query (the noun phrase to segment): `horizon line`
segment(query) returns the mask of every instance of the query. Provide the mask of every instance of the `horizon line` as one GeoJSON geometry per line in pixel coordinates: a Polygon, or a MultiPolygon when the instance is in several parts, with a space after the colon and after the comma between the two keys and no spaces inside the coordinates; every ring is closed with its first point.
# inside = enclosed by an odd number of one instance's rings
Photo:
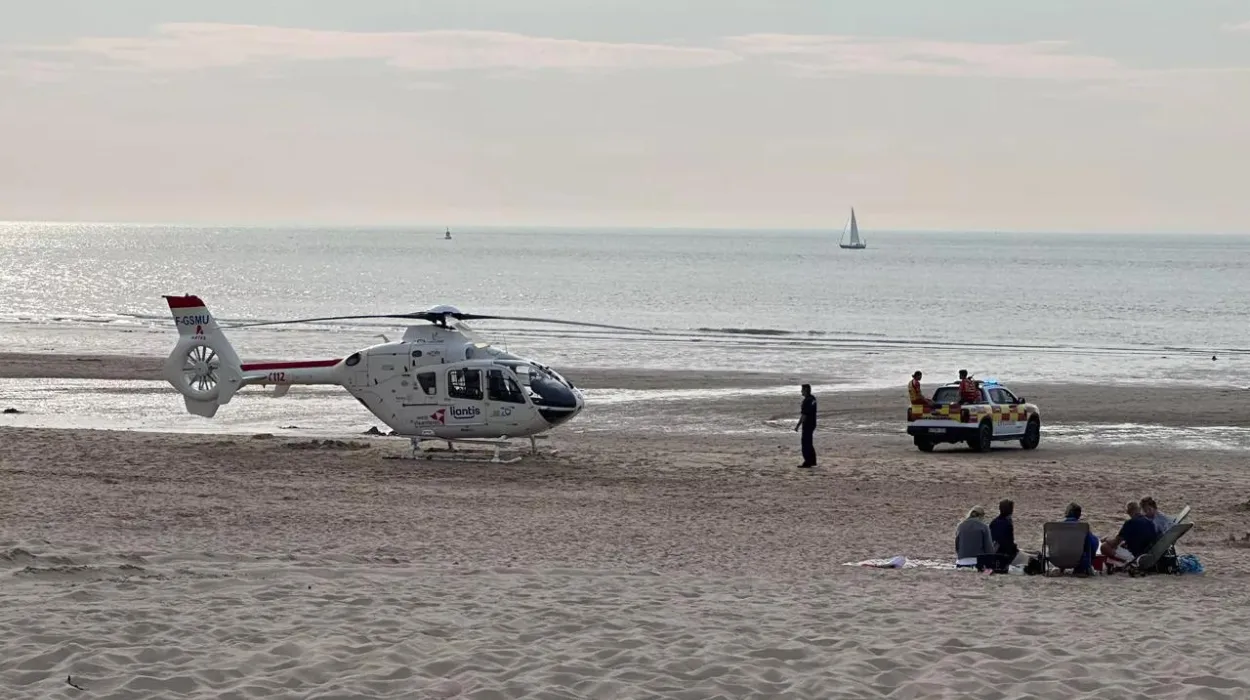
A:
{"type": "MultiPolygon", "coordinates": [[[[502,229],[525,230],[537,232],[577,231],[592,232],[717,232],[740,233],[821,233],[844,230],[844,227],[754,227],[669,225],[545,224],[526,223],[506,224],[470,224],[454,227],[441,223],[416,222],[410,223],[379,222],[339,223],[294,220],[277,222],[207,221],[111,220],[74,220],[0,219],[0,225],[101,226],[130,226],[137,227],[281,229],[304,228],[331,229],[408,229],[414,232],[436,233],[455,228],[472,231],[497,232],[502,229]]],[[[1064,229],[1018,229],[1003,227],[992,228],[944,229],[871,228],[866,231],[871,234],[989,234],[1026,235],[1150,235],[1173,236],[1250,236],[1250,231],[1195,231],[1064,229]]]]}

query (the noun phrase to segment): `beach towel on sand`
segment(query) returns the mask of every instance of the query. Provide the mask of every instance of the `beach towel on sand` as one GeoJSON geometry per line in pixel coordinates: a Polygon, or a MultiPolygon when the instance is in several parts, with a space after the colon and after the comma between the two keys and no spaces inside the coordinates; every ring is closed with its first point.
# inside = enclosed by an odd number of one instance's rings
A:
{"type": "Polygon", "coordinates": [[[947,570],[953,570],[957,568],[954,563],[933,560],[909,559],[902,555],[886,559],[871,559],[858,562],[848,562],[844,565],[874,568],[897,569],[910,568],[927,568],[947,570]]]}
{"type": "MultiPolygon", "coordinates": [[[[946,561],[919,559],[909,559],[901,554],[892,558],[872,559],[855,562],[848,562],[843,565],[871,568],[894,569],[911,569],[918,568],[944,570],[976,571],[975,568],[965,567],[961,569],[952,562],[946,561]]],[[[1023,573],[1021,567],[1013,565],[1009,568],[1011,574],[1023,573]]]]}

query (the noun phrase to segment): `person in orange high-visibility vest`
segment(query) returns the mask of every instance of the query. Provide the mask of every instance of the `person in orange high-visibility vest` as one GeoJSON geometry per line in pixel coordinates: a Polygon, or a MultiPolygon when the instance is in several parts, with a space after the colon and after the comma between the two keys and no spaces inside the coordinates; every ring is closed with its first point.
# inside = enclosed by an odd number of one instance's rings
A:
{"type": "Polygon", "coordinates": [[[960,369],[959,373],[960,381],[959,391],[961,404],[968,403],[975,404],[981,401],[980,383],[968,376],[967,370],[960,369]]]}
{"type": "Polygon", "coordinates": [[[932,401],[925,396],[921,388],[920,382],[922,375],[922,371],[915,371],[912,376],[912,380],[908,385],[910,404],[923,406],[927,409],[932,407],[932,401]]]}

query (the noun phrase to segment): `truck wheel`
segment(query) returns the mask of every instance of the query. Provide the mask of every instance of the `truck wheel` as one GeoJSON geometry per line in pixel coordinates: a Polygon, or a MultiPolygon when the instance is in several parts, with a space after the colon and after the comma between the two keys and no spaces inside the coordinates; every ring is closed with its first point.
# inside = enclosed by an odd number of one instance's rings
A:
{"type": "Polygon", "coordinates": [[[985,452],[990,450],[993,436],[993,428],[990,420],[984,420],[979,426],[977,438],[973,440],[969,440],[969,445],[973,451],[980,452],[985,452]]]}
{"type": "Polygon", "coordinates": [[[925,438],[919,437],[915,437],[914,443],[917,448],[923,452],[932,452],[935,446],[933,442],[925,438]]]}
{"type": "Polygon", "coordinates": [[[1040,442],[1040,420],[1034,416],[1028,422],[1024,436],[1020,442],[1023,449],[1028,450],[1036,449],[1040,442]]]}

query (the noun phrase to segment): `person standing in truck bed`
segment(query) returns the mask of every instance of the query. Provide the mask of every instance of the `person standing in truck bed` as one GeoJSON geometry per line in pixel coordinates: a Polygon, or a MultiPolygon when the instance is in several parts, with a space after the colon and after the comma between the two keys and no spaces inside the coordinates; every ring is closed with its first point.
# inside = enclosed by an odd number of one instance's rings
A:
{"type": "Polygon", "coordinates": [[[980,383],[969,376],[967,370],[961,369],[959,372],[959,402],[962,404],[973,404],[980,403],[981,399],[980,383]]]}

